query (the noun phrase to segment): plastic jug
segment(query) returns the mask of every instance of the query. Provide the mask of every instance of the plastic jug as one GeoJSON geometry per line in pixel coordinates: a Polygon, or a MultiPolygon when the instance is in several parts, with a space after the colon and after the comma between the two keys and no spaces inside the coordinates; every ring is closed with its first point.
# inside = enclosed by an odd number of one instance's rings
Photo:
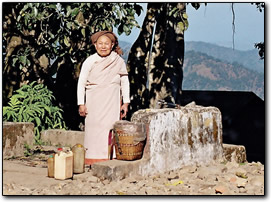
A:
{"type": "Polygon", "coordinates": [[[47,161],[48,175],[48,177],[53,178],[54,176],[54,155],[50,155],[47,161]]]}
{"type": "Polygon", "coordinates": [[[67,179],[72,178],[73,174],[73,152],[71,151],[66,151],[58,150],[57,154],[55,154],[54,169],[54,175],[55,179],[63,180],[67,179]]]}
{"type": "Polygon", "coordinates": [[[84,164],[85,160],[85,150],[83,146],[84,145],[78,144],[77,144],[72,147],[72,151],[74,156],[73,161],[73,173],[78,173],[76,174],[82,173],[84,172],[84,168],[85,168],[84,164]]]}

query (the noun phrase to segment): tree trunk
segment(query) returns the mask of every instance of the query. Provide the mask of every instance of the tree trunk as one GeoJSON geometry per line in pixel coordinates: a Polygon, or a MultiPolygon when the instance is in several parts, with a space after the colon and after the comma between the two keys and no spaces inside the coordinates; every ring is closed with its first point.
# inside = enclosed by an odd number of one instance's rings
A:
{"type": "Polygon", "coordinates": [[[149,79],[149,86],[150,92],[149,96],[150,102],[150,107],[152,108],[156,107],[158,100],[163,99],[168,102],[180,104],[181,101],[180,98],[182,91],[183,70],[182,70],[184,55],[184,31],[180,28],[178,23],[182,21],[182,14],[185,10],[185,3],[168,3],[163,6],[160,16],[157,21],[155,36],[151,57],[151,61],[149,79]],[[176,6],[180,11],[177,16],[171,15],[168,13],[176,6]]]}
{"type": "Polygon", "coordinates": [[[133,45],[130,51],[127,64],[128,72],[129,72],[130,88],[131,99],[130,108],[128,115],[127,116],[129,120],[131,114],[139,109],[145,108],[149,106],[148,90],[147,85],[148,79],[149,57],[150,52],[152,43],[153,32],[155,24],[156,19],[163,4],[159,3],[149,3],[147,9],[146,17],[145,17],[140,34],[138,38],[133,45]]]}
{"type": "Polygon", "coordinates": [[[180,26],[180,22],[183,22],[182,15],[186,8],[184,3],[148,3],[147,13],[142,26],[142,30],[138,38],[131,48],[127,64],[129,73],[131,94],[130,113],[129,111],[128,119],[130,118],[131,114],[140,109],[147,108],[155,108],[158,100],[163,99],[168,102],[180,104],[180,98],[182,91],[183,70],[182,70],[184,55],[184,31],[180,26]],[[175,8],[178,12],[174,15],[170,12],[175,8]],[[154,37],[154,41],[152,42],[154,28],[155,30],[154,37]]]}

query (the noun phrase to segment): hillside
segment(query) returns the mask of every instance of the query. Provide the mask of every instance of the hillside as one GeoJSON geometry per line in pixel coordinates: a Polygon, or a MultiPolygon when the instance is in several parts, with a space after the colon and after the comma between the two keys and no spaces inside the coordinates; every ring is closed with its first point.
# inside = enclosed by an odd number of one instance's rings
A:
{"type": "Polygon", "coordinates": [[[229,63],[238,63],[244,66],[245,67],[255,71],[263,73],[264,71],[264,61],[259,59],[258,50],[251,47],[252,50],[245,51],[235,50],[231,49],[233,48],[228,48],[204,42],[194,42],[190,41],[192,42],[186,42],[185,45],[185,51],[187,52],[193,50],[191,51],[201,52],[213,57],[229,63]]]}
{"type": "Polygon", "coordinates": [[[132,46],[133,45],[129,43],[124,41],[119,41],[119,45],[123,51],[122,59],[123,58],[127,63],[128,57],[128,56],[130,49],[132,46]]]}
{"type": "MultiPolygon", "coordinates": [[[[202,42],[187,42],[186,45],[185,57],[183,69],[184,70],[183,89],[188,90],[212,90],[245,91],[252,91],[264,100],[264,74],[258,72],[264,72],[264,62],[259,59],[257,50],[245,51],[240,51],[211,44],[202,42]],[[250,65],[251,70],[246,66],[244,64],[250,65]]],[[[123,58],[127,61],[129,52],[132,45],[127,42],[120,41],[120,46],[124,53],[123,58]]]]}
{"type": "Polygon", "coordinates": [[[193,51],[186,52],[183,69],[184,73],[183,85],[183,89],[188,90],[216,90],[239,91],[252,91],[264,100],[264,76],[263,74],[252,71],[237,63],[232,64],[224,62],[220,60],[202,53],[193,51]]]}

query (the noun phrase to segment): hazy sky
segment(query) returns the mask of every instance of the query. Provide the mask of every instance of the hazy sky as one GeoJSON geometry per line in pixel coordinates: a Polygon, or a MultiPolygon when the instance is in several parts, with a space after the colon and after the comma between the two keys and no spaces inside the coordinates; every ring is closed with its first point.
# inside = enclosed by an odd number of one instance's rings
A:
{"type": "MultiPolygon", "coordinates": [[[[199,41],[208,42],[228,47],[233,47],[233,41],[232,34],[233,36],[232,23],[233,15],[231,9],[231,3],[214,3],[208,2],[206,7],[203,3],[197,11],[189,4],[187,7],[187,11],[189,23],[189,27],[185,34],[185,41],[199,41]]],[[[235,49],[242,50],[254,49],[254,43],[260,42],[264,40],[264,12],[260,13],[256,8],[256,6],[249,3],[234,3],[235,19],[235,35],[234,37],[235,49]]],[[[120,40],[126,41],[132,43],[135,41],[138,36],[139,32],[139,28],[134,28],[134,29],[129,37],[124,34],[120,35],[120,40]]],[[[146,9],[146,4],[142,3],[141,5],[144,6],[144,11],[138,19],[139,23],[142,24],[145,15],[146,9]]]]}

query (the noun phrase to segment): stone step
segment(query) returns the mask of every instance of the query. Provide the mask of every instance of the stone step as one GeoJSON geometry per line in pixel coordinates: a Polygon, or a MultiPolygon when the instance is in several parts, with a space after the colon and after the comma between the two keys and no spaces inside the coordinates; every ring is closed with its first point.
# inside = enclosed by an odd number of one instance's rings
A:
{"type": "MultiPolygon", "coordinates": [[[[127,177],[142,175],[143,172],[144,174],[144,166],[148,164],[149,159],[143,158],[138,160],[132,161],[128,161],[113,159],[113,160],[96,163],[92,165],[91,169],[94,176],[96,176],[102,180],[107,179],[111,181],[121,180],[127,177]]],[[[230,162],[238,163],[242,163],[247,162],[246,158],[245,147],[241,145],[240,145],[223,144],[224,154],[223,159],[230,162]]],[[[151,173],[148,174],[151,175],[151,173]]]]}
{"type": "Polygon", "coordinates": [[[93,165],[93,174],[102,177],[110,179],[119,179],[127,175],[127,171],[131,171],[130,175],[139,175],[144,176],[153,175],[158,173],[162,173],[180,168],[187,165],[206,164],[216,161],[223,161],[222,132],[221,114],[218,108],[214,107],[205,107],[192,104],[178,109],[148,109],[140,110],[134,113],[131,119],[132,122],[145,124],[147,138],[142,160],[131,162],[107,161],[93,165]]]}

